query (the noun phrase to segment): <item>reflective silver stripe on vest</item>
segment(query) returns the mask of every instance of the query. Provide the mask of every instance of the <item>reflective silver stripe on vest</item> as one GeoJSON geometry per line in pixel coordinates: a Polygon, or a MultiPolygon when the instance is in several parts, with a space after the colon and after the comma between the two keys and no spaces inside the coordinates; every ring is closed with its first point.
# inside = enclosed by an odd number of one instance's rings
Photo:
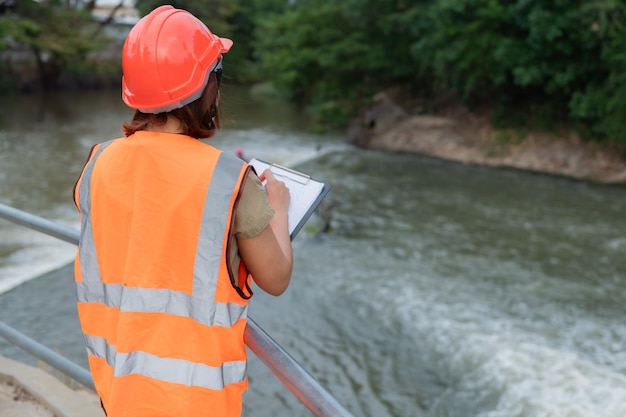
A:
{"type": "MultiPolygon", "coordinates": [[[[174,290],[125,287],[121,284],[106,284],[101,281],[91,221],[91,209],[90,184],[95,162],[111,141],[102,144],[84,170],[79,190],[79,200],[81,212],[81,238],[79,247],[82,281],[77,283],[77,301],[87,303],[100,303],[110,307],[118,308],[123,312],[161,312],[190,318],[204,325],[230,327],[247,315],[247,305],[213,302],[225,243],[224,237],[229,225],[227,216],[234,190],[238,184],[243,162],[233,156],[220,154],[206,196],[195,263],[192,295],[174,290]]],[[[130,354],[115,353],[115,346],[109,345],[101,338],[86,335],[88,351],[91,355],[105,359],[115,369],[115,375],[137,373],[172,382],[182,383],[183,375],[196,375],[189,382],[203,387],[207,384],[216,386],[245,380],[245,362],[226,362],[223,367],[215,368],[191,362],[157,357],[144,352],[134,352],[130,354]],[[177,369],[186,369],[178,375],[170,369],[175,360],[177,369]],[[203,378],[212,378],[209,382],[200,383],[203,378]],[[155,372],[156,377],[149,372],[155,372]]]]}
{"type": "Polygon", "coordinates": [[[221,154],[206,197],[194,270],[194,279],[192,295],[174,290],[124,287],[120,284],[104,284],[100,276],[91,224],[89,184],[93,170],[93,166],[100,154],[111,142],[107,142],[101,146],[85,169],[79,192],[79,197],[82,216],[81,239],[79,247],[81,270],[83,281],[77,283],[78,299],[81,302],[103,303],[109,307],[119,307],[122,312],[162,312],[191,318],[203,324],[230,327],[247,314],[247,306],[234,303],[224,303],[206,302],[214,299],[217,280],[222,256],[227,219],[223,214],[230,210],[230,203],[242,166],[241,160],[221,154]]]}
{"type": "Polygon", "coordinates": [[[119,307],[122,312],[159,312],[191,318],[198,322],[208,326],[212,325],[226,327],[230,327],[238,321],[246,316],[246,307],[233,303],[222,303],[210,302],[205,298],[198,296],[192,296],[186,293],[163,289],[152,289],[128,287],[124,288],[121,284],[100,284],[88,282],[83,277],[83,282],[76,283],[79,302],[101,303],[111,307],[119,307]],[[124,300],[122,304],[122,293],[124,300]]]}
{"type": "Polygon", "coordinates": [[[95,336],[85,335],[86,344],[88,354],[105,360],[111,367],[115,362],[116,349],[114,345],[109,345],[104,338],[95,336]]]}
{"type": "Polygon", "coordinates": [[[163,358],[143,352],[133,352],[129,354],[117,353],[114,369],[114,376],[119,377],[134,374],[139,374],[162,381],[190,386],[197,386],[220,391],[226,385],[245,381],[246,367],[246,361],[227,362],[219,367],[212,367],[204,364],[192,363],[181,359],[163,358]]]}
{"type": "Polygon", "coordinates": [[[93,336],[86,336],[89,354],[96,357],[106,359],[107,363],[114,369],[114,376],[120,377],[135,374],[139,374],[167,382],[192,386],[197,386],[214,390],[221,390],[227,385],[244,381],[247,370],[247,361],[237,361],[227,362],[219,367],[214,367],[204,364],[194,363],[179,359],[163,358],[143,352],[121,353],[115,353],[115,346],[107,344],[105,339],[93,336]]]}
{"type": "Polygon", "coordinates": [[[80,183],[78,196],[79,200],[81,216],[81,227],[79,243],[79,254],[82,279],[87,280],[92,283],[90,291],[103,292],[95,248],[92,226],[91,225],[91,206],[90,183],[93,171],[95,161],[106,147],[107,147],[112,143],[112,141],[102,143],[84,169],[80,183]]]}

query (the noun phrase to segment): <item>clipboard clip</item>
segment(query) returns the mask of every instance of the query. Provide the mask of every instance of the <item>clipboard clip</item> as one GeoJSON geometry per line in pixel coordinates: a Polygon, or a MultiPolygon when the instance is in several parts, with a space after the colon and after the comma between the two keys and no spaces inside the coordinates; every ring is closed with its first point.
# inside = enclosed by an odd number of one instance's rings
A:
{"type": "MultiPolygon", "coordinates": [[[[288,173],[290,178],[302,184],[306,184],[311,178],[310,176],[281,165],[272,163],[270,167],[275,167],[279,169],[288,173]]],[[[281,175],[284,175],[284,173],[279,172],[275,174],[281,175]]]]}

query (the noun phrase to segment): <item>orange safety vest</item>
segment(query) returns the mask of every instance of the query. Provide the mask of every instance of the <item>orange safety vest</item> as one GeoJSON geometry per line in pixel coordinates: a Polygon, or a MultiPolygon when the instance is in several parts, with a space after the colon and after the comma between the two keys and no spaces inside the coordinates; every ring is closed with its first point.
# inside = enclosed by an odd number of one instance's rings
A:
{"type": "Polygon", "coordinates": [[[96,388],[108,417],[239,416],[241,412],[242,394],[247,389],[246,352],[244,341],[248,302],[251,296],[250,277],[244,267],[239,270],[239,282],[234,282],[229,253],[236,206],[250,167],[241,160],[188,136],[140,131],[127,138],[118,139],[95,146],[75,187],[74,199],[81,215],[81,234],[75,265],[79,318],[86,342],[89,364],[96,388]]]}

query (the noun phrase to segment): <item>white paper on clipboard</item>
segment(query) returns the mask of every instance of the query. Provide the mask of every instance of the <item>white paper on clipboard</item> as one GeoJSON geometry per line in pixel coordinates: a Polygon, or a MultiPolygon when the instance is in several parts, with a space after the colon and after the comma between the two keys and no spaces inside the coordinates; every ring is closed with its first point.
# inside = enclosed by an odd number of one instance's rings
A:
{"type": "Polygon", "coordinates": [[[261,175],[266,169],[270,168],[277,180],[284,182],[290,192],[289,221],[289,232],[292,240],[331,188],[328,184],[316,180],[307,175],[279,165],[273,164],[254,158],[248,162],[255,168],[258,175],[261,175]]]}

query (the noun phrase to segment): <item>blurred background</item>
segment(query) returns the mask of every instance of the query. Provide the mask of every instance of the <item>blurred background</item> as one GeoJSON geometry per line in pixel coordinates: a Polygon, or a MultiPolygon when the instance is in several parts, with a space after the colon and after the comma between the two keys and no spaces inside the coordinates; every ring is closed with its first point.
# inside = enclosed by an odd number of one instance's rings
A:
{"type": "MultiPolygon", "coordinates": [[[[414,116],[448,116],[459,107],[507,135],[497,136],[485,152],[493,152],[540,132],[555,140],[576,135],[575,145],[585,152],[608,152],[623,164],[626,127],[626,5],[620,1],[545,2],[541,1],[328,1],[190,0],[170,3],[194,12],[218,35],[232,38],[236,44],[226,58],[221,110],[224,129],[209,142],[222,150],[291,166],[333,185],[324,205],[294,240],[296,263],[291,287],[278,299],[256,292],[249,314],[357,417],[536,417],[623,417],[626,413],[626,304],[626,190],[624,186],[479,164],[454,162],[418,153],[366,146],[355,138],[386,133],[382,123],[414,116]],[[394,119],[378,107],[380,94],[392,98],[401,115],[394,119]]],[[[120,125],[133,114],[121,101],[119,52],[126,32],[142,15],[161,3],[0,0],[0,202],[78,229],[79,221],[70,193],[92,145],[121,136],[120,125]]],[[[76,316],[72,270],[73,246],[0,220],[0,319],[85,367],[86,359],[76,316]]],[[[251,354],[250,389],[244,398],[245,416],[307,416],[312,414],[251,354]]],[[[35,365],[37,360],[0,338],[0,354],[35,365]]],[[[440,148],[453,137],[444,130],[428,143],[440,148]]],[[[424,132],[407,129],[407,142],[424,132]]]]}

